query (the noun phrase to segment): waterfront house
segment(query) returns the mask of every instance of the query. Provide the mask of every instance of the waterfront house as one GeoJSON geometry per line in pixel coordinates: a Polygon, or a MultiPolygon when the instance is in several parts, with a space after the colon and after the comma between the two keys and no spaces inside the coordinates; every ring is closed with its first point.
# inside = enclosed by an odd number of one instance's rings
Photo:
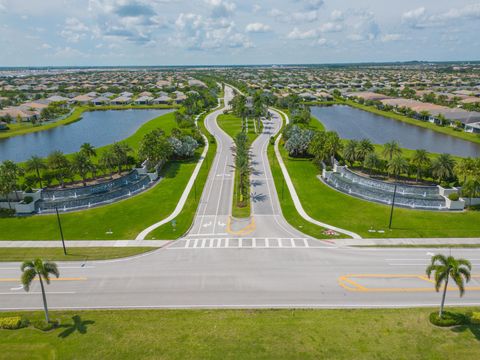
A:
{"type": "Polygon", "coordinates": [[[165,95],[162,95],[156,98],[151,102],[154,104],[169,104],[173,101],[172,100],[169,96],[165,95]]]}
{"type": "Polygon", "coordinates": [[[110,99],[108,97],[100,96],[98,97],[93,99],[92,102],[93,104],[97,106],[104,105],[108,105],[110,103],[110,99]]]}
{"type": "Polygon", "coordinates": [[[141,96],[134,100],[134,103],[138,105],[146,105],[151,103],[153,99],[153,97],[149,96],[141,96]]]}

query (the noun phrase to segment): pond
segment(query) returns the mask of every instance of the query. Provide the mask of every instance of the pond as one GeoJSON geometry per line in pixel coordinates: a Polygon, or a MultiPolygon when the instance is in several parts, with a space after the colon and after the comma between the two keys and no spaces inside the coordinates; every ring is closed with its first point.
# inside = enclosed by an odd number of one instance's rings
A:
{"type": "Polygon", "coordinates": [[[17,162],[22,162],[34,155],[45,157],[54,150],[60,150],[66,153],[72,153],[78,151],[81,145],[86,142],[91,143],[94,147],[99,147],[123,140],[136,132],[141,125],[152,119],[172,111],[172,109],[130,109],[128,110],[115,110],[83,112],[81,120],[64,126],[59,126],[52,129],[26,134],[4,139],[0,139],[0,161],[7,160],[11,160],[17,162]]]}
{"type": "Polygon", "coordinates": [[[361,140],[360,139],[367,138],[376,144],[383,144],[389,141],[395,140],[399,142],[402,147],[412,149],[424,149],[430,152],[437,153],[448,153],[459,156],[465,157],[469,156],[474,157],[480,156],[480,144],[474,143],[428,129],[406,123],[344,105],[336,105],[323,107],[316,106],[311,107],[311,114],[323,123],[326,129],[336,131],[341,138],[361,140]]]}

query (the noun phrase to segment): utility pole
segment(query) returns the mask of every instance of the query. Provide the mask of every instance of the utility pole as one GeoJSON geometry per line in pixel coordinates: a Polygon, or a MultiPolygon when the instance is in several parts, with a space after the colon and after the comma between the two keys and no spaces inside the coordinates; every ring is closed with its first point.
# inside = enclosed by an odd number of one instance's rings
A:
{"type": "Polygon", "coordinates": [[[64,238],[61,222],[57,206],[55,206],[55,208],[57,219],[58,224],[61,236],[62,243],[64,254],[65,255],[67,255],[67,253],[64,238]]]}
{"type": "Polygon", "coordinates": [[[396,192],[397,188],[397,184],[395,183],[393,195],[391,207],[390,217],[389,224],[389,229],[391,229],[392,221],[393,217],[393,213],[395,202],[396,192]]]}

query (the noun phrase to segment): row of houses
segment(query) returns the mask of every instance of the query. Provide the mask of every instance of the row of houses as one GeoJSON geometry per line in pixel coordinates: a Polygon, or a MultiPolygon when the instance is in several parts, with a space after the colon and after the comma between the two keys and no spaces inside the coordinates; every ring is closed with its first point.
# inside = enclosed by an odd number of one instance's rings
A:
{"type": "Polygon", "coordinates": [[[409,109],[415,113],[419,118],[421,114],[428,114],[428,121],[432,123],[441,124],[444,119],[452,125],[457,123],[461,123],[465,131],[470,132],[480,133],[480,112],[472,111],[468,111],[458,108],[451,108],[444,106],[423,102],[417,100],[401,98],[391,97],[383,94],[371,92],[354,92],[345,94],[346,97],[357,101],[361,99],[364,101],[368,101],[380,103],[384,106],[393,108],[393,110],[399,112],[398,110],[404,108],[409,109]]]}

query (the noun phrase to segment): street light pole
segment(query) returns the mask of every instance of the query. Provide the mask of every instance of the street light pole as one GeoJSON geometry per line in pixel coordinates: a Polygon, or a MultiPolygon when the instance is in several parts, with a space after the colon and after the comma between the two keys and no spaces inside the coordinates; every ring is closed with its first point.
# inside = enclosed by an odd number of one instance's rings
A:
{"type": "Polygon", "coordinates": [[[64,238],[61,222],[57,206],[55,206],[55,208],[58,224],[61,236],[62,243],[64,254],[65,255],[67,255],[67,251],[66,250],[64,238]]]}
{"type": "Polygon", "coordinates": [[[397,188],[397,184],[395,183],[393,196],[391,208],[389,224],[389,229],[391,229],[392,221],[393,217],[393,213],[395,202],[396,192],[397,188]]]}

